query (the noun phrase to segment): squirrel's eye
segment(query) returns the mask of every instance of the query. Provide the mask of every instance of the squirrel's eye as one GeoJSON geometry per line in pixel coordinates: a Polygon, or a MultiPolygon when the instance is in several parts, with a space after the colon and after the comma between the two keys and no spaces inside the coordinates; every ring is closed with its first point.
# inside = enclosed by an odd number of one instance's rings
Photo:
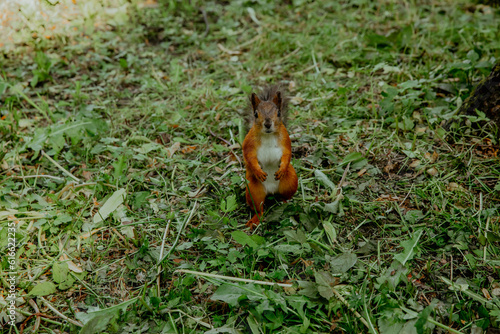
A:
{"type": "Polygon", "coordinates": [[[281,118],[281,112],[279,109],[277,114],[279,118],[280,116],[281,118]]]}
{"type": "Polygon", "coordinates": [[[258,118],[258,114],[255,110],[254,115],[255,116],[253,117],[258,118]]]}

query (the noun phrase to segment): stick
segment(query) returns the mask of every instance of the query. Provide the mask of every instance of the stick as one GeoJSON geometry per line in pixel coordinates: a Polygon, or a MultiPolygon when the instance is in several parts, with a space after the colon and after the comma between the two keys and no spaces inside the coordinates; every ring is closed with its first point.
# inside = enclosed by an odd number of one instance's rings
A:
{"type": "Polygon", "coordinates": [[[18,179],[38,178],[48,178],[60,181],[64,181],[64,179],[62,178],[49,175],[29,175],[27,176],[13,176],[13,178],[18,179]]]}
{"type": "MultiPolygon", "coordinates": [[[[165,229],[162,241],[160,252],[159,259],[162,259],[163,258],[163,254],[165,243],[166,237],[169,231],[171,220],[169,220],[165,229]]],[[[161,268],[162,267],[158,266],[157,271],[157,280],[158,296],[160,296],[160,278],[161,268]]]]}
{"type": "Polygon", "coordinates": [[[368,328],[370,328],[370,327],[366,320],[362,317],[360,313],[350,306],[346,299],[334,288],[332,288],[332,290],[336,297],[352,312],[353,312],[356,317],[368,328]]]}
{"type": "Polygon", "coordinates": [[[83,324],[80,322],[67,317],[60,312],[53,306],[44,298],[41,296],[38,297],[46,304],[46,306],[51,310],[60,317],[69,322],[79,327],[83,327],[83,324]]]}
{"type": "Polygon", "coordinates": [[[190,221],[193,215],[195,210],[197,207],[197,200],[196,200],[191,211],[189,216],[181,227],[179,231],[178,232],[176,239],[167,254],[162,258],[160,260],[158,263],[158,266],[160,266],[163,261],[170,256],[170,254],[174,251],[179,239],[182,232],[185,227],[190,221]]]}
{"type": "Polygon", "coordinates": [[[41,152],[43,156],[44,156],[58,168],[65,174],[67,175],[79,183],[81,181],[73,175],[68,171],[65,169],[58,163],[49,156],[42,150],[41,152]]]}
{"type": "Polygon", "coordinates": [[[178,272],[200,276],[205,277],[217,278],[221,279],[234,281],[248,283],[263,285],[268,285],[272,286],[277,285],[283,287],[293,287],[293,284],[279,283],[264,281],[263,281],[233,277],[226,276],[215,274],[206,273],[188,270],[182,269],[178,269],[173,272],[178,272]]]}
{"type": "Polygon", "coordinates": [[[29,303],[33,308],[35,311],[36,319],[35,324],[33,328],[33,333],[35,333],[37,332],[40,325],[40,317],[39,313],[40,313],[39,309],[37,305],[32,298],[31,300],[30,298],[29,303]]]}

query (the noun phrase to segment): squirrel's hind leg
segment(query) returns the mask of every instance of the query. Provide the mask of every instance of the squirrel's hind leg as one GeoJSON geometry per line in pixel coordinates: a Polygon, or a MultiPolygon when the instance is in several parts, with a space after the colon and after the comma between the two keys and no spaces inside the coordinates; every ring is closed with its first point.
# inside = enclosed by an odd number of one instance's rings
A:
{"type": "Polygon", "coordinates": [[[246,199],[247,203],[250,207],[256,214],[245,224],[252,229],[258,225],[263,214],[264,201],[266,196],[265,187],[258,181],[254,180],[250,180],[247,186],[246,193],[246,199]]]}
{"type": "Polygon", "coordinates": [[[298,186],[298,178],[296,173],[292,165],[290,164],[287,169],[286,173],[281,177],[278,188],[278,192],[281,198],[285,201],[291,199],[297,190],[298,186]]]}

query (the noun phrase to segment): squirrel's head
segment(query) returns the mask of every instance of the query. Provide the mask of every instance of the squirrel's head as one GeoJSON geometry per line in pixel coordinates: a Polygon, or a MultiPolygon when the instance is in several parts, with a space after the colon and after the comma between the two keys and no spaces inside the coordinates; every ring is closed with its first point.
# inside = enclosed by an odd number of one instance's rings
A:
{"type": "Polygon", "coordinates": [[[252,107],[254,121],[253,119],[254,126],[256,126],[259,132],[268,134],[275,133],[283,122],[283,98],[281,92],[278,90],[273,93],[267,101],[263,101],[254,93],[251,94],[250,100],[252,107]]]}

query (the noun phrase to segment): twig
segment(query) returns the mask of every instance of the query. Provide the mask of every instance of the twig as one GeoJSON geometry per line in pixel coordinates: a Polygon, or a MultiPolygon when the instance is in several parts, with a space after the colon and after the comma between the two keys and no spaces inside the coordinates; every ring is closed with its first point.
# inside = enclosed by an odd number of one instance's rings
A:
{"type": "Polygon", "coordinates": [[[72,319],[64,315],[60,312],[53,306],[44,298],[40,296],[39,298],[44,302],[46,306],[50,309],[56,314],[60,317],[69,322],[79,327],[83,327],[83,324],[80,322],[72,319]]]}
{"type": "Polygon", "coordinates": [[[336,297],[352,312],[353,312],[356,317],[368,328],[370,328],[369,324],[367,323],[366,319],[363,318],[360,313],[355,310],[355,309],[351,307],[347,300],[334,288],[332,288],[332,290],[336,297]]]}
{"type": "Polygon", "coordinates": [[[188,270],[182,269],[178,269],[173,272],[179,272],[189,274],[205,277],[215,278],[240,282],[256,284],[263,285],[268,285],[272,286],[277,285],[283,287],[293,287],[293,284],[279,283],[264,281],[263,281],[233,277],[207,273],[188,270]]]}
{"type": "MultiPolygon", "coordinates": [[[[226,280],[241,282],[254,284],[274,286],[277,285],[281,287],[286,287],[288,288],[293,287],[293,284],[279,283],[240,278],[207,273],[188,270],[182,269],[178,269],[174,271],[174,273],[178,272],[182,273],[191,274],[204,277],[216,278],[226,280]]],[[[351,308],[349,304],[341,294],[333,287],[332,290],[338,299],[343,303],[354,313],[356,317],[358,317],[363,324],[369,328],[369,326],[365,319],[355,310],[351,308]]]]}
{"type": "Polygon", "coordinates": [[[181,313],[181,314],[186,316],[199,324],[207,328],[213,329],[213,326],[208,323],[204,322],[193,317],[183,311],[179,309],[173,309],[175,310],[170,310],[170,312],[177,312],[181,313]]]}
{"type": "Polygon", "coordinates": [[[301,71],[299,71],[292,73],[293,75],[302,74],[309,71],[309,70],[314,69],[317,65],[318,64],[313,64],[313,65],[308,67],[305,69],[301,71]]]}
{"type": "Polygon", "coordinates": [[[239,55],[243,53],[240,51],[236,51],[230,50],[225,47],[220,43],[218,43],[217,46],[220,50],[230,55],[239,55]]]}
{"type": "Polygon", "coordinates": [[[414,186],[414,183],[412,183],[409,191],[405,197],[400,203],[399,205],[401,208],[402,203],[403,204],[410,194],[414,186]]]}
{"type": "MultiPolygon", "coordinates": [[[[486,221],[486,224],[484,234],[485,240],[487,240],[487,232],[489,228],[490,218],[489,216],[486,221]]],[[[487,243],[485,243],[483,250],[483,262],[486,262],[487,247],[487,243]]]]}
{"type": "Polygon", "coordinates": [[[37,332],[40,325],[41,320],[40,317],[39,313],[40,313],[39,309],[37,305],[32,298],[31,300],[30,298],[29,303],[33,308],[35,310],[35,314],[36,318],[35,324],[33,328],[33,332],[35,333],[37,332]]]}
{"type": "Polygon", "coordinates": [[[274,61],[275,64],[280,64],[286,59],[297,53],[299,50],[300,52],[301,47],[300,46],[297,48],[296,49],[285,56],[274,61]]]}
{"type": "Polygon", "coordinates": [[[58,163],[54,160],[42,150],[41,152],[43,156],[44,156],[58,168],[65,174],[67,175],[79,183],[80,181],[80,180],[68,171],[65,169],[58,163]]]}
{"type": "MultiPolygon", "coordinates": [[[[165,244],[166,237],[169,231],[171,220],[169,220],[165,229],[160,250],[160,251],[159,259],[162,259],[163,255],[164,248],[165,244]]],[[[161,268],[162,267],[158,266],[157,271],[157,280],[158,296],[160,296],[160,278],[161,268]]]]}
{"type": "Polygon", "coordinates": [[[222,141],[229,146],[232,146],[232,144],[223,138],[218,136],[209,128],[210,129],[208,129],[211,135],[218,139],[222,141]]]}
{"type": "Polygon", "coordinates": [[[347,174],[350,168],[350,166],[351,162],[350,161],[345,169],[341,179],[337,187],[337,196],[341,195],[342,193],[342,186],[345,180],[347,174]]]}
{"type": "Polygon", "coordinates": [[[243,47],[253,43],[254,42],[260,38],[261,38],[261,35],[256,35],[256,36],[249,40],[237,46],[236,45],[236,49],[241,49],[243,47]]]}
{"type": "Polygon", "coordinates": [[[185,227],[190,221],[193,215],[195,210],[197,207],[197,200],[196,200],[190,213],[190,214],[179,230],[176,238],[173,244],[167,254],[162,258],[161,257],[159,263],[158,261],[158,266],[160,266],[163,261],[168,258],[173,251],[174,251],[179,239],[182,232],[185,227]]]}
{"type": "Polygon", "coordinates": [[[37,178],[48,178],[60,181],[64,181],[64,179],[59,177],[48,175],[28,175],[26,176],[13,176],[14,179],[20,179],[37,178]]]}

